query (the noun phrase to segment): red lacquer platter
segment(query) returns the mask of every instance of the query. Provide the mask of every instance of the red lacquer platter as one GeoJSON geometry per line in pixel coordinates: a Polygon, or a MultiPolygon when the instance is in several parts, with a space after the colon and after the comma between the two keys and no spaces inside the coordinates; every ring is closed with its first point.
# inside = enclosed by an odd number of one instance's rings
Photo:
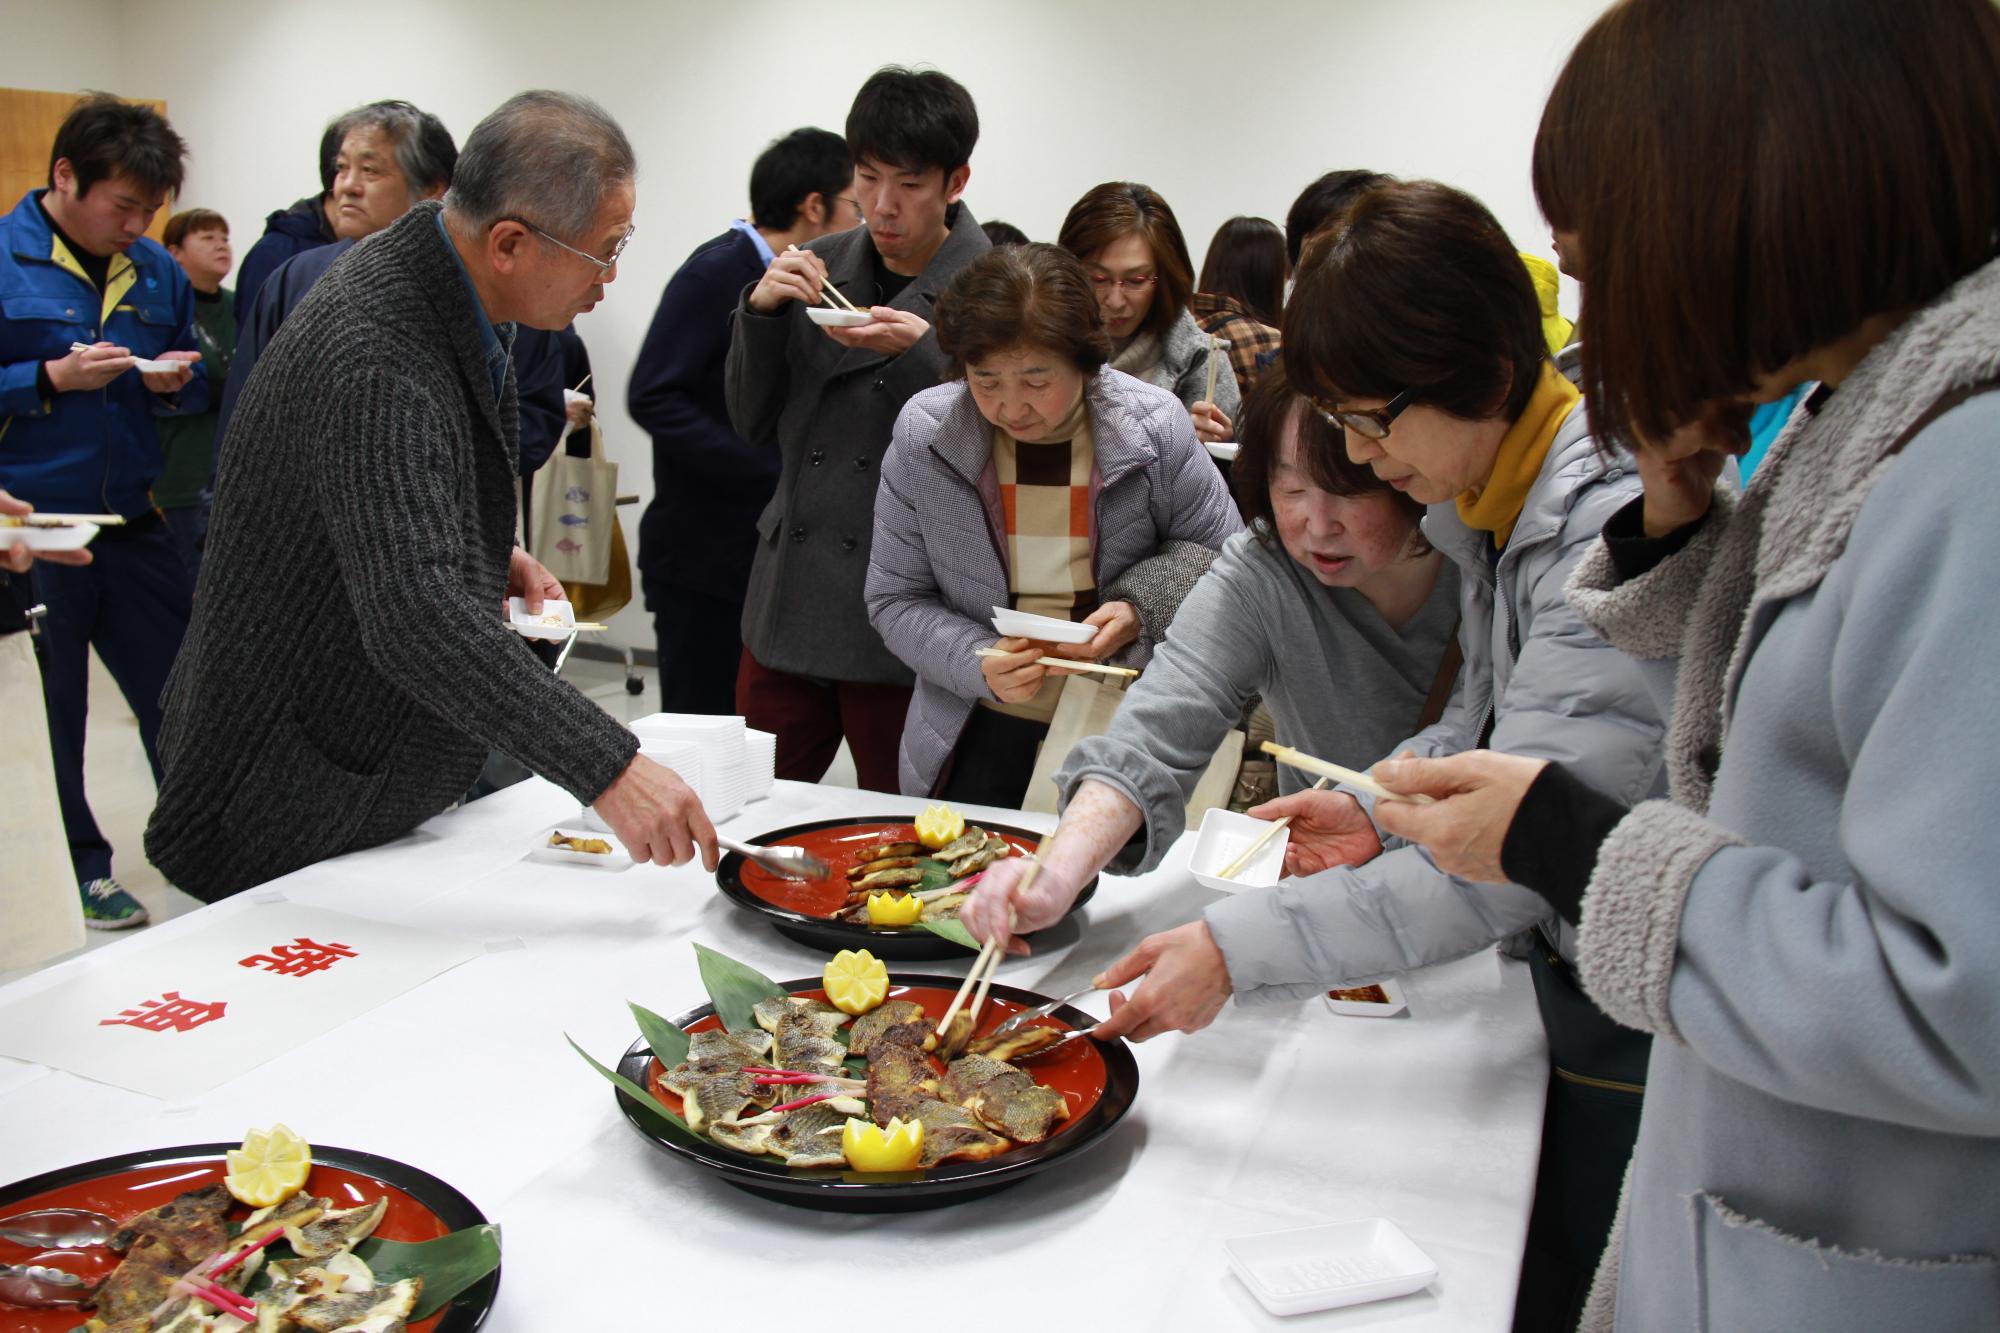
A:
{"type": "MultiPolygon", "coordinates": [[[[181,1194],[221,1182],[227,1170],[223,1154],[238,1143],[192,1145],[131,1154],[60,1169],[0,1189],[0,1217],[49,1208],[89,1209],[122,1221],[172,1201],[181,1194]]],[[[487,1221],[469,1199],[448,1184],[411,1166],[375,1155],[313,1145],[314,1164],[306,1188],[344,1208],[388,1197],[389,1205],[373,1236],[388,1240],[420,1243],[487,1221]]],[[[121,1258],[106,1247],[57,1249],[22,1246],[0,1237],[0,1263],[49,1265],[95,1282],[110,1274],[121,1258]]],[[[500,1283],[498,1268],[433,1315],[409,1325],[413,1333],[470,1333],[484,1323],[500,1283]]],[[[0,1303],[0,1327],[13,1333],[70,1333],[88,1314],[71,1309],[25,1309],[0,1303]]],[[[239,1204],[230,1213],[238,1221],[252,1210],[239,1204]]]]}

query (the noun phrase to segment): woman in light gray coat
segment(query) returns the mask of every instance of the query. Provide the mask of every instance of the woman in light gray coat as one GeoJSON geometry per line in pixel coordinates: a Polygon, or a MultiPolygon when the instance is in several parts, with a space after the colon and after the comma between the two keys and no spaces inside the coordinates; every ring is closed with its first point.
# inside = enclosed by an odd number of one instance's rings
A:
{"type": "Polygon", "coordinates": [[[1187,309],[1195,281],[1191,257],[1173,211],[1159,194],[1141,183],[1111,182],[1092,188],[1072,207],[1059,232],[1059,244],[1085,264],[1111,339],[1112,366],[1173,392],[1188,407],[1197,437],[1206,443],[1234,440],[1233,419],[1240,410],[1240,392],[1225,352],[1216,349],[1187,309]]]}
{"type": "Polygon", "coordinates": [[[899,783],[906,794],[938,794],[956,802],[1019,806],[1065,675],[1037,664],[1042,655],[1140,665],[1153,640],[1131,602],[1099,600],[1099,593],[1171,541],[1216,548],[1242,525],[1219,474],[1195,440],[1187,415],[1170,395],[1104,366],[1110,352],[1088,277],[1074,258],[1052,245],[1026,245],[991,252],[970,264],[937,302],[936,336],[961,378],[914,396],[898,418],[878,488],[873,549],[865,594],[871,621],[886,644],[918,674],[899,756],[899,783]],[[1081,645],[995,637],[990,618],[996,605],[1088,624],[1096,632],[1081,645]]]}
{"type": "Polygon", "coordinates": [[[2000,918],[1992,888],[2000,835],[1992,810],[2000,729],[1988,667],[2000,653],[2000,547],[1992,538],[1994,459],[2000,428],[2000,14],[1988,0],[1822,0],[1807,22],[1778,0],[1628,0],[1585,35],[1553,91],[1536,145],[1535,186],[1551,225],[1578,233],[1591,286],[1584,373],[1637,449],[1645,496],[1618,515],[1572,581],[1570,598],[1605,637],[1641,659],[1674,694],[1668,757],[1673,799],[1628,807],[1579,790],[1564,765],[1485,755],[1393,767],[1386,780],[1448,799],[1382,816],[1468,875],[1530,882],[1580,925],[1578,962],[1585,988],[1618,1021],[1655,1034],[1646,1109],[1619,1220],[1584,1325],[1592,1329],[1975,1329],[2000,1321],[2000,918]],[[1726,454],[1744,445],[1745,400],[1770,401],[1808,378],[1826,386],[1777,440],[1738,503],[1712,487],[1726,454]],[[1634,60],[1654,73],[1633,97],[1634,60]]]}

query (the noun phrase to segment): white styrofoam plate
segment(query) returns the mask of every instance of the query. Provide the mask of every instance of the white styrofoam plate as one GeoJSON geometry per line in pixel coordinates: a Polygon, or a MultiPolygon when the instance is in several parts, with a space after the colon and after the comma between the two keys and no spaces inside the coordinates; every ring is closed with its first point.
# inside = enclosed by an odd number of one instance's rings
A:
{"type": "Polygon", "coordinates": [[[1233,462],[1238,455],[1240,445],[1235,442],[1208,442],[1204,445],[1212,457],[1219,461],[1228,462],[1233,462]]]}
{"type": "Polygon", "coordinates": [[[1290,1315],[1386,1299],[1416,1292],[1429,1285],[1437,1276],[1437,1264],[1388,1219],[1377,1217],[1236,1237],[1224,1242],[1231,1268],[1270,1313],[1290,1315]]]}
{"type": "Polygon", "coordinates": [[[0,549],[6,549],[18,544],[35,551],[63,551],[81,549],[100,533],[98,525],[86,522],[76,522],[55,526],[31,525],[0,525],[0,549]]]}
{"type": "Polygon", "coordinates": [[[531,858],[543,862],[580,865],[609,870],[629,869],[634,863],[619,841],[606,830],[590,830],[568,827],[557,827],[538,834],[528,853],[531,858]],[[608,853],[584,852],[552,845],[552,839],[557,836],[580,839],[594,838],[607,842],[611,849],[608,853]]]}
{"type": "Polygon", "coordinates": [[[1407,1012],[1406,997],[1400,984],[1393,975],[1352,981],[1328,991],[1326,998],[1327,1005],[1333,1012],[1345,1015],[1365,1017],[1392,1017],[1407,1012]]]}
{"type": "Polygon", "coordinates": [[[540,615],[532,615],[527,611],[525,599],[511,596],[508,600],[510,626],[524,637],[546,640],[561,640],[569,638],[574,632],[576,620],[572,603],[562,600],[544,599],[540,615]]]}
{"type": "Polygon", "coordinates": [[[134,356],[132,360],[132,368],[143,373],[178,371],[189,364],[183,361],[168,359],[155,360],[134,356]]]}
{"type": "Polygon", "coordinates": [[[1025,638],[1041,642],[1068,644],[1087,644],[1096,634],[1096,627],[994,605],[992,625],[1001,636],[1025,638]]]}
{"type": "Polygon", "coordinates": [[[1276,884],[1282,876],[1285,852],[1289,841],[1289,827],[1279,830],[1234,879],[1223,879],[1219,873],[1245,852],[1254,841],[1270,829],[1270,822],[1216,806],[1206,813],[1189,860],[1190,870],[1202,885],[1227,893],[1276,884]]]}
{"type": "Polygon", "coordinates": [[[822,306],[808,306],[805,311],[814,324],[824,327],[856,327],[875,322],[872,314],[864,311],[850,311],[822,306]]]}

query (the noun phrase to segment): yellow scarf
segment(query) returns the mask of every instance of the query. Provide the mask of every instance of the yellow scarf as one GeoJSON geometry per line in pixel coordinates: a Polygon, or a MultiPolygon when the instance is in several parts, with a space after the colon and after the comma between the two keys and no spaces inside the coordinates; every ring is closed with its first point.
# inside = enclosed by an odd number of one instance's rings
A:
{"type": "Polygon", "coordinates": [[[1548,362],[1543,363],[1535,389],[1525,409],[1510,427],[1499,445],[1491,474],[1483,487],[1469,490],[1457,496],[1456,505],[1460,518],[1471,528],[1492,532],[1496,545],[1504,548],[1522,511],[1529,492],[1540,473],[1553,439],[1570,413],[1582,399],[1577,389],[1548,362]]]}

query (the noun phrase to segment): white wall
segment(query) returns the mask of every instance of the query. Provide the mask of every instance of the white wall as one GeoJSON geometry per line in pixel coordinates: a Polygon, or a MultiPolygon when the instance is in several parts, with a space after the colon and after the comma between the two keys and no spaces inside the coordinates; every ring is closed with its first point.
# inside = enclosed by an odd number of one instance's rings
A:
{"type": "MultiPolygon", "coordinates": [[[[240,251],[261,232],[263,215],[317,189],[315,150],[323,123],[338,110],[379,97],[404,97],[440,115],[461,143],[483,113],[521,87],[552,86],[594,94],[623,122],[640,156],[639,229],[607,302],[578,323],[588,344],[622,490],[650,494],[649,442],[622,411],[628,372],[662,286],[688,252],[744,211],[748,165],[768,140],[803,123],[839,130],[854,89],[879,64],[932,63],[967,84],[983,120],[967,202],[979,218],[1006,217],[1038,239],[1051,239],[1069,205],[1089,186],[1110,178],[1146,181],[1174,204],[1198,266],[1213,229],[1236,212],[1278,220],[1302,185],[1327,169],[1356,166],[1444,180],[1479,195],[1527,250],[1551,254],[1529,185],[1529,154],[1544,95],[1568,50],[1605,0],[1328,0],[991,0],[978,6],[854,0],[838,7],[744,0],[729,6],[613,0],[581,5],[535,0],[352,0],[337,6],[286,0],[0,0],[0,85],[50,89],[96,87],[162,99],[193,150],[185,199],[231,217],[240,251]]],[[[649,647],[650,621],[637,606],[616,619],[614,639],[649,647]]]]}

